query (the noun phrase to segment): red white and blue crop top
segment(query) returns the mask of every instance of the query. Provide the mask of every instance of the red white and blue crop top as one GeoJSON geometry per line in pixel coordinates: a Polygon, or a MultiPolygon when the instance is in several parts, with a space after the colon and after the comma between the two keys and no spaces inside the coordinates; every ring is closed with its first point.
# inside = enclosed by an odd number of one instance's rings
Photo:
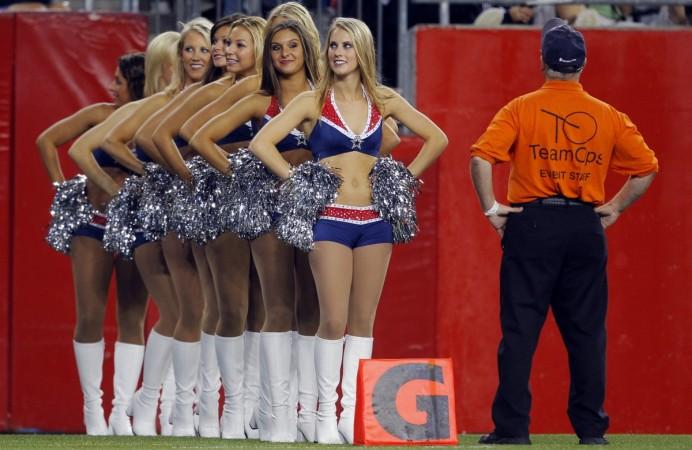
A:
{"type": "MultiPolygon", "coordinates": [[[[290,133],[281,140],[276,146],[279,152],[283,152],[291,150],[302,149],[308,149],[308,145],[304,133],[294,128],[290,133]]],[[[260,127],[263,126],[282,111],[282,109],[277,98],[273,96],[271,98],[270,104],[267,109],[264,116],[260,121],[260,127]]]]}
{"type": "Polygon", "coordinates": [[[93,156],[97,163],[101,167],[111,167],[120,169],[129,173],[132,173],[128,168],[122,165],[101,148],[97,148],[93,150],[93,156]]]}
{"type": "Polygon", "coordinates": [[[382,139],[382,116],[363,89],[363,91],[368,103],[368,117],[365,129],[360,135],[353,132],[341,115],[335,100],[333,90],[328,93],[319,119],[313,129],[308,141],[308,145],[312,152],[314,159],[318,161],[325,158],[349,152],[355,151],[375,157],[379,156],[382,139]]]}
{"type": "Polygon", "coordinates": [[[216,142],[218,146],[219,145],[224,145],[231,144],[239,142],[251,141],[254,135],[252,122],[248,121],[236,129],[230,132],[220,140],[216,142]]]}

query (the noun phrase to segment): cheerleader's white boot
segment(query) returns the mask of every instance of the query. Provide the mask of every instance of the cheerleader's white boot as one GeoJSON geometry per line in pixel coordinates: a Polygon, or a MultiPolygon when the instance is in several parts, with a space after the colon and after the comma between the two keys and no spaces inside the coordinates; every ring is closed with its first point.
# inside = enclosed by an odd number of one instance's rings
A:
{"type": "Polygon", "coordinates": [[[195,397],[194,389],[196,384],[200,361],[201,344],[199,341],[195,342],[186,342],[173,339],[173,364],[176,388],[176,398],[171,420],[173,425],[173,436],[182,437],[192,437],[196,436],[194,424],[193,411],[193,405],[195,397]]]}
{"type": "Polygon", "coordinates": [[[297,428],[299,441],[316,442],[315,432],[317,405],[318,400],[317,389],[317,384],[315,370],[315,337],[297,334],[297,343],[296,348],[298,372],[298,386],[299,410],[297,428]]]}
{"type": "Polygon", "coordinates": [[[156,436],[156,416],[160,391],[165,374],[171,369],[172,349],[173,338],[162,335],[152,330],[149,335],[144,352],[142,386],[134,395],[127,412],[132,418],[132,425],[133,433],[138,436],[156,436]]]}
{"type": "Polygon", "coordinates": [[[289,429],[292,437],[292,441],[295,442],[298,440],[297,424],[298,414],[298,404],[299,390],[297,350],[298,340],[298,331],[291,331],[291,356],[289,382],[289,429]]]}
{"type": "Polygon", "coordinates": [[[337,388],[340,378],[343,348],[343,339],[329,340],[315,337],[315,363],[319,405],[317,413],[316,432],[316,441],[321,444],[342,444],[343,442],[338,431],[336,415],[337,388]]]}
{"type": "Polygon", "coordinates": [[[105,419],[102,404],[102,397],[103,393],[101,389],[103,360],[104,356],[104,342],[102,338],[101,340],[95,343],[80,343],[73,340],[73,347],[75,355],[84,404],[83,408],[84,420],[87,435],[96,436],[108,435],[108,426],[105,419]]]}
{"type": "Polygon", "coordinates": [[[247,439],[259,439],[259,431],[255,422],[253,427],[250,426],[252,417],[259,403],[260,389],[260,333],[256,332],[247,331],[244,333],[245,345],[245,362],[243,384],[244,418],[244,428],[247,439]]]}
{"type": "Polygon", "coordinates": [[[295,408],[293,412],[289,406],[290,392],[290,384],[292,345],[292,331],[286,332],[262,332],[261,345],[261,352],[266,354],[267,370],[267,377],[270,389],[271,419],[271,430],[269,438],[269,442],[295,442],[294,434],[295,424],[291,427],[291,414],[295,414],[295,408]]]}
{"type": "Polygon", "coordinates": [[[338,423],[338,429],[344,440],[349,444],[353,444],[353,439],[356,397],[356,386],[359,363],[360,359],[370,359],[372,355],[373,341],[373,337],[357,337],[346,334],[343,357],[343,372],[341,384],[342,397],[341,402],[342,411],[338,423]]]}
{"type": "Polygon", "coordinates": [[[139,345],[116,342],[114,354],[114,371],[113,384],[114,396],[112,404],[112,409],[108,421],[109,433],[118,436],[133,436],[133,430],[131,425],[130,418],[127,414],[127,409],[131,402],[136,389],[142,367],[145,349],[144,345],[139,345]]]}
{"type": "Polygon", "coordinates": [[[217,335],[215,339],[216,353],[225,395],[221,423],[221,438],[226,439],[245,439],[244,418],[244,403],[242,390],[244,373],[245,336],[241,335],[236,337],[223,337],[217,335]]]}
{"type": "Polygon", "coordinates": [[[260,333],[260,349],[259,353],[260,371],[260,386],[259,403],[254,415],[256,426],[259,431],[259,437],[260,441],[270,441],[272,431],[271,408],[271,390],[269,380],[267,354],[264,350],[263,340],[265,339],[265,332],[260,333]]]}
{"type": "Polygon", "coordinates": [[[215,348],[215,336],[203,332],[201,342],[201,358],[199,387],[201,388],[198,407],[199,415],[198,429],[200,437],[207,438],[216,438],[220,437],[219,421],[219,391],[221,384],[217,359],[215,348]]]}
{"type": "Polygon", "coordinates": [[[172,413],[175,405],[176,391],[176,385],[172,361],[166,373],[161,390],[161,396],[159,416],[159,423],[162,436],[173,436],[172,413]]]}

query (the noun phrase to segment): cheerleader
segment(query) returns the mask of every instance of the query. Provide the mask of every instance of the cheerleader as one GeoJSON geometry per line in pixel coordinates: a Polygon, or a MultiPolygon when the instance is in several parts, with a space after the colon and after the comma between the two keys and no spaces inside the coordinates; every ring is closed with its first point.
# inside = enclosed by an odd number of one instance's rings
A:
{"type": "MultiPolygon", "coordinates": [[[[319,43],[311,40],[308,32],[296,21],[289,20],[277,23],[266,32],[263,54],[263,65],[260,91],[243,99],[226,112],[216,117],[194,135],[191,144],[196,151],[222,173],[231,171],[227,156],[215,143],[230,130],[236,129],[249,121],[259,125],[268,120],[295,96],[311,88],[318,80],[319,43]]],[[[289,386],[296,290],[294,286],[294,270],[298,254],[290,247],[278,241],[271,231],[251,241],[252,255],[258,270],[265,305],[266,317],[260,340],[262,357],[267,363],[267,373],[262,374],[271,387],[271,433],[267,440],[275,442],[291,442],[295,440],[295,432],[290,429],[290,416],[295,410],[295,405],[289,405],[289,386]]],[[[286,137],[281,146],[282,156],[296,165],[310,157],[302,133],[296,132],[286,137]]],[[[316,410],[316,391],[308,387],[302,392],[313,397],[310,401],[303,396],[301,403],[302,416],[304,420],[316,410]]],[[[314,291],[312,277],[308,274],[297,283],[308,293],[299,297],[317,298],[309,292],[314,291]]],[[[303,309],[318,311],[315,302],[303,309]]],[[[242,351],[242,341],[238,340],[237,354],[242,351]]],[[[232,360],[233,364],[239,365],[243,362],[232,360]]],[[[306,431],[310,438],[315,434],[306,431]]]]}
{"type": "Polygon", "coordinates": [[[267,124],[251,142],[250,148],[279,178],[286,179],[293,174],[292,166],[279,154],[276,145],[297,126],[306,134],[314,159],[338,175],[339,181],[334,203],[323,209],[313,228],[314,247],[309,256],[319,298],[320,322],[315,345],[315,360],[318,384],[319,408],[317,415],[316,438],[319,443],[352,443],[355,399],[355,383],[359,359],[370,358],[373,344],[372,332],[377,306],[384,281],[394,239],[392,224],[384,219],[373,206],[373,196],[369,176],[380,152],[383,119],[393,116],[426,142],[408,169],[413,177],[418,177],[443,151],[447,143],[446,136],[433,122],[412,107],[394,91],[377,83],[373,38],[367,26],[357,19],[337,18],[330,27],[324,55],[326,69],[317,91],[302,93],[280,114],[267,124]],[[337,388],[343,361],[341,414],[338,426],[336,416],[337,388]]]}
{"type": "MultiPolygon", "coordinates": [[[[134,251],[138,266],[157,291],[152,291],[159,307],[160,320],[148,338],[145,375],[142,388],[133,402],[134,424],[135,432],[139,435],[156,435],[155,419],[157,403],[162,380],[170,365],[171,357],[172,335],[179,320],[180,285],[189,286],[188,280],[176,284],[175,272],[161,256],[161,245],[156,241],[142,246],[136,245],[134,251]]],[[[209,64],[208,31],[211,25],[206,19],[196,19],[185,26],[172,47],[175,60],[173,82],[163,90],[157,94],[153,83],[149,93],[155,94],[138,104],[137,108],[117,123],[109,126],[102,137],[108,149],[137,173],[144,174],[142,162],[133,156],[124,143],[129,141],[137,129],[154,112],[170,102],[182,88],[202,79],[209,64]]],[[[112,185],[114,181],[92,164],[93,160],[89,155],[94,147],[87,145],[74,149],[74,157],[88,176],[104,184],[114,196],[120,188],[119,184],[112,185]]],[[[162,433],[169,434],[168,425],[171,405],[162,398],[162,433]]]]}
{"type": "MultiPolygon", "coordinates": [[[[258,401],[259,379],[258,372],[266,373],[266,358],[259,360],[260,335],[259,331],[262,325],[261,318],[249,314],[243,343],[238,337],[232,340],[225,339],[227,345],[233,345],[237,354],[244,347],[245,356],[244,393],[244,404],[243,411],[246,436],[268,440],[270,436],[269,428],[270,416],[268,380],[266,376],[262,377],[262,407],[259,411],[258,418],[259,430],[256,423],[251,426],[251,420],[258,401]]],[[[189,119],[180,130],[180,134],[187,139],[191,138],[195,131],[215,115],[226,110],[243,97],[259,88],[259,76],[249,76],[237,83],[222,96],[189,119]]],[[[269,13],[267,29],[277,23],[287,20],[295,20],[302,24],[309,34],[309,41],[319,48],[319,35],[309,12],[297,2],[287,2],[276,7],[269,13]]],[[[315,325],[309,325],[307,318],[308,314],[315,316],[317,312],[315,299],[314,284],[306,264],[301,264],[303,276],[299,276],[299,280],[310,280],[300,285],[304,287],[298,291],[304,295],[298,297],[305,299],[299,304],[307,306],[300,308],[304,319],[301,323],[306,335],[313,335],[316,328],[316,317],[311,320],[315,325]]],[[[227,255],[233,242],[247,248],[247,244],[240,240],[231,233],[226,233],[224,237],[227,242],[220,240],[214,241],[214,245],[207,246],[207,252],[214,251],[220,256],[227,255]]],[[[260,292],[255,286],[256,276],[251,276],[252,306],[248,312],[257,311],[255,293],[260,292]]],[[[222,137],[217,143],[225,151],[232,151],[239,147],[226,145],[222,137]]],[[[306,371],[314,380],[314,370],[310,369],[306,371]]],[[[298,378],[295,374],[291,378],[292,386],[298,378]]],[[[297,386],[290,391],[297,396],[297,386]]],[[[309,415],[310,408],[304,408],[304,413],[309,415]]],[[[291,404],[295,405],[298,399],[292,398],[291,404]]],[[[186,177],[183,171],[179,176],[186,177]]],[[[262,58],[257,58],[258,64],[262,58]]],[[[310,355],[307,360],[312,360],[310,355]]]]}
{"type": "MultiPolygon", "coordinates": [[[[221,437],[228,439],[241,439],[246,437],[243,419],[243,369],[238,372],[232,370],[233,361],[239,361],[243,365],[244,357],[229,348],[244,337],[249,310],[262,310],[261,297],[252,296],[260,301],[250,309],[248,304],[250,269],[250,256],[248,243],[219,228],[217,236],[211,236],[204,249],[218,297],[219,307],[219,321],[215,331],[215,347],[225,394],[224,409],[221,421],[221,437]]],[[[226,57],[231,82],[253,76],[261,64],[262,34],[265,23],[264,19],[257,17],[245,17],[234,22],[226,39],[226,57]]],[[[217,95],[211,92],[212,85],[198,91],[163,120],[154,134],[153,140],[171,169],[186,182],[192,182],[192,175],[181,154],[175,146],[172,138],[186,119],[217,95]]],[[[228,152],[248,144],[252,134],[252,127],[242,124],[218,140],[228,152]]],[[[263,318],[263,314],[256,314],[258,318],[263,318]]]]}
{"type": "MultiPolygon", "coordinates": [[[[143,352],[143,320],[146,309],[147,292],[133,263],[113,256],[104,250],[102,243],[105,221],[104,206],[110,196],[88,179],[85,192],[89,202],[97,211],[91,221],[74,230],[65,250],[70,254],[76,297],[76,322],[73,344],[84,401],[84,421],[87,435],[130,434],[125,408],[139,376],[143,352]],[[101,386],[104,351],[103,326],[110,279],[114,268],[116,273],[118,337],[115,346],[114,400],[108,426],[104,417],[101,386]]],[[[114,79],[109,88],[114,102],[93,104],[58,122],[43,132],[36,141],[50,180],[57,186],[65,182],[57,152],[58,147],[93,128],[118,111],[124,109],[125,105],[142,97],[144,81],[144,55],[139,52],[122,56],[119,60],[114,79]]],[[[102,152],[99,160],[114,177],[121,179],[127,174],[111,162],[102,152]]]]}
{"type": "MultiPolygon", "coordinates": [[[[224,266],[214,273],[216,266],[203,245],[208,240],[216,237],[217,231],[209,229],[196,229],[196,242],[191,243],[202,281],[202,287],[207,286],[212,294],[218,291],[219,299],[214,295],[212,304],[208,302],[204,309],[201,340],[202,369],[200,382],[202,391],[199,407],[200,416],[199,425],[200,435],[219,437],[218,402],[218,379],[217,356],[215,349],[215,338],[219,325],[219,308],[221,308],[221,324],[226,322],[227,310],[238,302],[229,300],[243,295],[247,297],[249,271],[244,273],[237,282],[233,275],[237,270],[229,271],[229,267],[236,268],[242,272],[243,261],[249,253],[242,248],[233,255],[239,262],[224,266]],[[215,373],[213,377],[205,368],[213,365],[215,373]],[[213,310],[214,314],[208,314],[213,310]]],[[[219,36],[219,43],[225,47],[224,62],[227,74],[218,80],[205,84],[172,111],[161,121],[153,135],[153,141],[169,168],[176,174],[185,173],[184,180],[189,181],[190,173],[181,152],[186,146],[184,140],[178,137],[179,128],[187,119],[205,105],[215,99],[236,82],[256,72],[254,39],[261,39],[261,30],[264,24],[264,19],[255,17],[238,17],[224,29],[225,33],[219,36]],[[229,50],[234,58],[232,64],[228,64],[229,50]]],[[[246,145],[252,135],[252,130],[241,128],[224,139],[227,145],[246,145]]],[[[228,438],[231,427],[227,425],[221,435],[228,438]]],[[[226,352],[222,352],[223,357],[228,357],[226,352]]],[[[192,156],[185,151],[187,157],[192,156]]],[[[224,422],[222,418],[222,431],[224,422]]]]}

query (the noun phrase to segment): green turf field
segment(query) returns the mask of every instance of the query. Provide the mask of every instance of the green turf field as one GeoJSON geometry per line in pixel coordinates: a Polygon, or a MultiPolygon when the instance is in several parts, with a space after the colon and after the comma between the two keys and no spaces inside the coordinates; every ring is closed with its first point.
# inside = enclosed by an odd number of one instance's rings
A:
{"type": "MultiPolygon", "coordinates": [[[[33,449],[56,448],[74,449],[83,448],[112,449],[163,449],[167,448],[184,449],[228,448],[248,449],[269,448],[322,448],[329,449],[347,448],[351,446],[319,446],[315,444],[269,444],[253,440],[243,441],[224,441],[213,439],[156,437],[152,438],[124,437],[89,437],[81,435],[6,435],[0,435],[0,449],[33,449]]],[[[642,449],[692,449],[692,435],[609,435],[610,444],[607,448],[642,449]]],[[[533,448],[553,449],[582,448],[577,446],[577,438],[571,435],[532,435],[533,448]]],[[[479,435],[461,435],[459,448],[494,448],[494,446],[484,446],[477,444],[479,435]]],[[[498,449],[522,449],[526,446],[499,446],[498,449]]],[[[378,447],[382,448],[402,448],[409,449],[413,447],[378,447]]]]}

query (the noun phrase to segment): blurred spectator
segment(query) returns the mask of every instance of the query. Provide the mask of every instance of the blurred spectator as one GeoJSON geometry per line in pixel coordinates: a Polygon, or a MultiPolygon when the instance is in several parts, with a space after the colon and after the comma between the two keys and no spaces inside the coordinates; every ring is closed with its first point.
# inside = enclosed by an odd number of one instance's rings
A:
{"type": "Polygon", "coordinates": [[[513,24],[524,25],[532,25],[534,22],[534,7],[526,5],[512,5],[507,7],[497,6],[493,6],[486,4],[483,11],[474,20],[474,25],[484,27],[492,27],[502,25],[509,25],[513,24]]]}
{"type": "Polygon", "coordinates": [[[571,5],[556,5],[556,15],[577,27],[591,27],[621,25],[630,26],[637,25],[661,27],[690,24],[685,5],[633,5],[617,4],[609,5],[605,4],[597,5],[569,4],[571,5]]]}
{"type": "Polygon", "coordinates": [[[653,6],[638,5],[630,7],[632,20],[635,22],[651,26],[689,25],[689,20],[686,13],[686,9],[684,5],[653,6]]]}
{"type": "Polygon", "coordinates": [[[534,7],[526,5],[511,5],[506,11],[502,23],[505,24],[522,24],[526,25],[533,24],[534,14],[534,7]]]}
{"type": "Polygon", "coordinates": [[[0,0],[0,11],[4,10],[16,12],[19,11],[35,11],[58,10],[70,10],[70,6],[69,1],[57,0],[36,0],[32,1],[0,0]]]}

